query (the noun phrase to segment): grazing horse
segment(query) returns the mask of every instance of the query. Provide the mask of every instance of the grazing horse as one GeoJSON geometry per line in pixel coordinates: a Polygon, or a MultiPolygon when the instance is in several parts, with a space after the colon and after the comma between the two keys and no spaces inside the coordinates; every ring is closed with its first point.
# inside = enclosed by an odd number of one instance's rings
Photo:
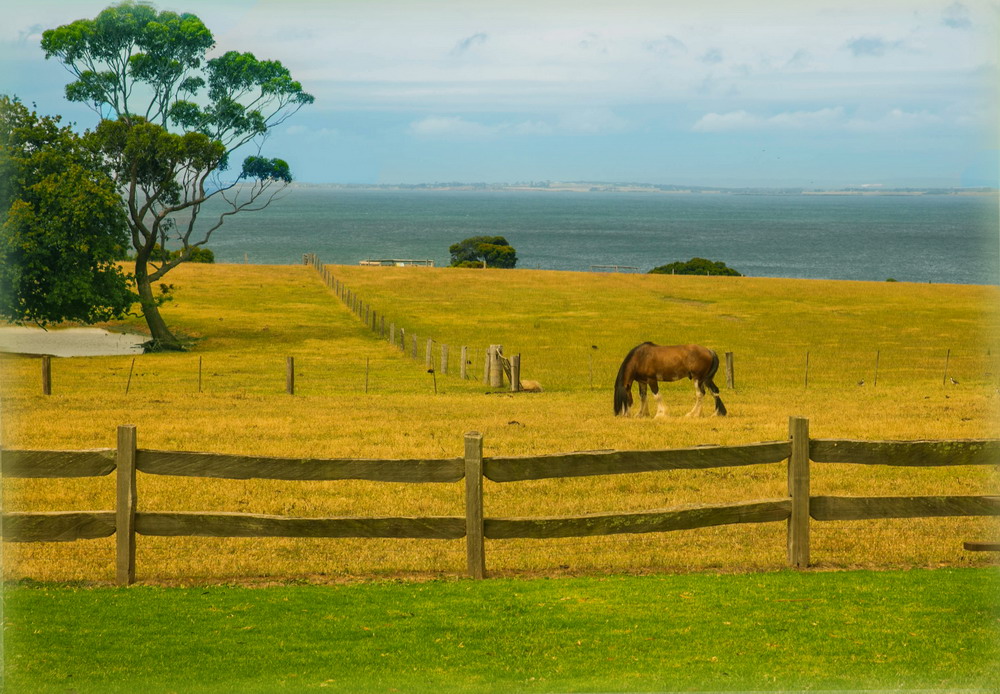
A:
{"type": "Polygon", "coordinates": [[[694,381],[696,392],[695,406],[685,416],[700,416],[706,385],[715,399],[714,415],[725,416],[727,411],[719,395],[719,390],[713,380],[719,365],[718,355],[712,350],[698,345],[661,346],[646,341],[631,350],[624,359],[617,376],[614,389],[614,409],[616,415],[628,416],[633,403],[631,388],[633,382],[638,382],[641,406],[635,416],[649,415],[646,397],[647,386],[651,389],[657,405],[656,417],[666,416],[658,386],[659,381],[668,382],[688,378],[694,381]]]}

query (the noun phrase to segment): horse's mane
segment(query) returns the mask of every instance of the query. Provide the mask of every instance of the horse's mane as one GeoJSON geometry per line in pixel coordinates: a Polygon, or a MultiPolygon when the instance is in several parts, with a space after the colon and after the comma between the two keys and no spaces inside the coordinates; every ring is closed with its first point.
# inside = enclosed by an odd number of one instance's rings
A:
{"type": "Polygon", "coordinates": [[[614,394],[614,411],[616,415],[623,413],[627,398],[627,393],[625,387],[625,378],[626,368],[638,350],[644,347],[653,345],[653,343],[647,341],[638,345],[628,352],[621,365],[615,381],[614,394]]]}

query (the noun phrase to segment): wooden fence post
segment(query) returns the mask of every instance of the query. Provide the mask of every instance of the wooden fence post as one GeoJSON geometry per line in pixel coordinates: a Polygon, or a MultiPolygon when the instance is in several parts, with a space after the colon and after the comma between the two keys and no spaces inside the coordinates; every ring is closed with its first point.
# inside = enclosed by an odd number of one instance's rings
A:
{"type": "Polygon", "coordinates": [[[503,349],[502,345],[491,345],[490,350],[491,360],[490,367],[490,379],[489,386],[499,388],[503,386],[504,373],[500,359],[502,354],[503,349]]]}
{"type": "Polygon", "coordinates": [[[467,379],[468,346],[461,346],[461,353],[460,377],[463,381],[467,379]]]}
{"type": "Polygon", "coordinates": [[[290,357],[286,357],[286,392],[290,395],[294,395],[295,380],[294,367],[294,357],[288,356],[290,357]]]}
{"type": "Polygon", "coordinates": [[[810,479],[809,456],[809,426],[808,419],[800,417],[789,417],[789,433],[791,441],[791,453],[788,464],[788,488],[791,499],[791,515],[788,520],[787,548],[789,565],[798,568],[806,568],[809,563],[810,479]]]}
{"type": "Polygon", "coordinates": [[[418,340],[416,335],[412,335],[412,341],[411,358],[415,359],[417,358],[418,340]]]}
{"type": "Polygon", "coordinates": [[[731,389],[734,389],[734,357],[733,352],[725,352],[725,370],[726,386],[731,389]]]}
{"type": "Polygon", "coordinates": [[[41,371],[42,391],[43,395],[51,395],[51,357],[47,355],[41,357],[41,371]]]}
{"type": "Polygon", "coordinates": [[[116,583],[125,586],[132,584],[135,579],[135,552],[136,548],[135,529],[135,516],[137,503],[136,468],[137,435],[135,426],[119,426],[117,430],[116,511],[116,583]]]}
{"type": "Polygon", "coordinates": [[[518,392],[521,390],[520,383],[520,354],[511,356],[511,381],[510,386],[511,392],[518,392]]]}
{"type": "Polygon", "coordinates": [[[449,349],[447,344],[441,344],[441,373],[447,375],[448,371],[448,363],[449,349]]]}
{"type": "Polygon", "coordinates": [[[425,358],[425,367],[429,372],[433,367],[432,352],[433,340],[429,338],[426,343],[425,358]]]}
{"type": "Polygon", "coordinates": [[[481,432],[469,431],[465,435],[466,519],[467,565],[469,575],[475,579],[483,579],[485,575],[485,560],[483,506],[483,438],[481,432]]]}
{"type": "Polygon", "coordinates": [[[490,381],[490,372],[492,360],[492,352],[493,346],[486,348],[484,363],[483,385],[489,385],[490,381]]]}

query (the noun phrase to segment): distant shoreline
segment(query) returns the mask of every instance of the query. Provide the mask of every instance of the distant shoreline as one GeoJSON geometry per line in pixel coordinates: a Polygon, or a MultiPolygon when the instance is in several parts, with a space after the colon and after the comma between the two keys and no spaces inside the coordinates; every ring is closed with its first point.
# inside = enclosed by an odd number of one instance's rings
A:
{"type": "Polygon", "coordinates": [[[817,189],[793,187],[744,187],[740,188],[662,185],[633,183],[571,182],[537,182],[508,184],[464,183],[457,182],[421,184],[350,184],[293,182],[290,187],[296,189],[375,191],[473,192],[529,192],[574,193],[634,193],[664,195],[689,194],[708,195],[858,196],[998,196],[1000,190],[987,187],[957,188],[885,188],[878,186],[847,187],[836,189],[817,189]]]}

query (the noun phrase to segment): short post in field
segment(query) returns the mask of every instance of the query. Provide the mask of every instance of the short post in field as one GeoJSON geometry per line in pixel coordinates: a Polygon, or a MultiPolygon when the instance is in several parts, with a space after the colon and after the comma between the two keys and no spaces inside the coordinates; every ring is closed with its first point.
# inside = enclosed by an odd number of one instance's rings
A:
{"type": "Polygon", "coordinates": [[[447,344],[441,344],[441,355],[440,359],[441,363],[441,367],[440,369],[441,373],[447,375],[448,371],[448,364],[449,348],[447,344]]]}
{"type": "Polygon", "coordinates": [[[520,383],[520,354],[511,356],[511,379],[510,388],[511,392],[518,392],[521,390],[520,383]]]}
{"type": "Polygon", "coordinates": [[[425,357],[425,367],[428,371],[433,368],[432,352],[433,346],[433,340],[429,338],[426,342],[425,357]]]}
{"type": "Polygon", "coordinates": [[[485,353],[484,363],[484,367],[483,384],[488,386],[490,382],[490,372],[492,360],[491,352],[492,350],[492,346],[488,347],[485,353]]]}
{"type": "Polygon", "coordinates": [[[390,322],[389,329],[389,344],[394,346],[395,344],[396,330],[394,322],[390,322]]]}
{"type": "Polygon", "coordinates": [[[286,358],[286,392],[290,395],[294,395],[295,382],[294,365],[294,358],[290,356],[286,358]]]}
{"type": "Polygon", "coordinates": [[[733,352],[725,352],[725,379],[727,388],[734,389],[734,357],[733,352]]]}
{"type": "Polygon", "coordinates": [[[808,419],[800,417],[789,417],[789,434],[791,441],[791,453],[788,463],[788,489],[791,500],[791,514],[788,520],[787,539],[787,550],[789,566],[805,569],[809,564],[810,471],[809,466],[809,428],[808,419]]]}
{"type": "Polygon", "coordinates": [[[463,381],[467,379],[468,348],[468,346],[461,346],[461,353],[460,377],[463,381]]]}
{"type": "Polygon", "coordinates": [[[42,391],[43,395],[51,395],[51,357],[47,355],[41,356],[41,373],[42,391]]]}
{"type": "Polygon", "coordinates": [[[880,355],[880,350],[877,350],[876,353],[874,374],[873,383],[873,388],[877,386],[880,355]]]}
{"type": "Polygon", "coordinates": [[[503,352],[503,345],[490,345],[490,386],[496,388],[502,388],[504,373],[501,361],[501,356],[503,352]]]}
{"type": "Polygon", "coordinates": [[[116,581],[118,585],[127,586],[135,581],[135,552],[136,548],[135,519],[137,500],[136,474],[137,435],[135,426],[119,426],[117,432],[116,481],[116,581]]]}
{"type": "Polygon", "coordinates": [[[947,349],[946,355],[942,385],[944,385],[947,383],[949,362],[950,360],[950,349],[947,349]]]}
{"type": "Polygon", "coordinates": [[[412,344],[411,356],[414,360],[417,358],[418,340],[416,335],[412,335],[412,344]]]}
{"type": "Polygon", "coordinates": [[[808,349],[805,358],[805,367],[804,384],[804,388],[808,388],[809,370],[809,357],[810,355],[808,349]]]}
{"type": "Polygon", "coordinates": [[[483,510],[483,438],[481,432],[471,431],[465,434],[465,451],[466,515],[467,565],[469,575],[475,579],[483,579],[485,575],[485,556],[483,510]]]}

